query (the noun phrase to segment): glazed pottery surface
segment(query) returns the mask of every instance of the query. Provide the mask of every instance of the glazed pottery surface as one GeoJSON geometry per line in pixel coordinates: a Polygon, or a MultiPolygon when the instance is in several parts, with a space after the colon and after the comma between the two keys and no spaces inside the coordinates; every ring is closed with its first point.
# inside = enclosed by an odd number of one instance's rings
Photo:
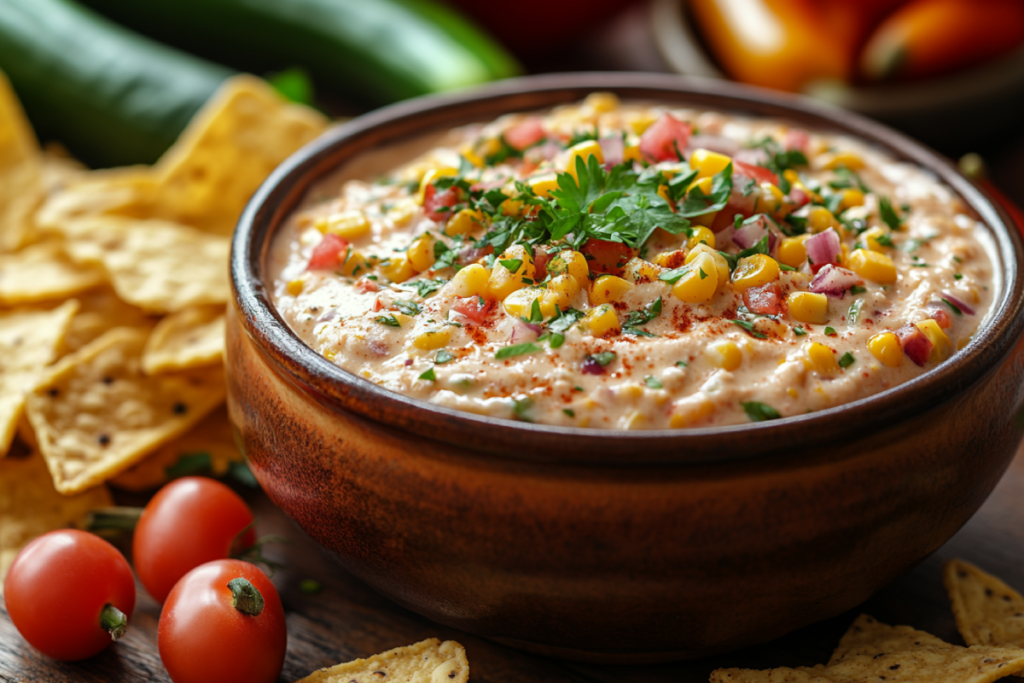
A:
{"type": "Polygon", "coordinates": [[[326,134],[285,163],[255,195],[235,234],[231,267],[236,299],[228,324],[229,408],[254,473],[273,501],[353,573],[393,600],[442,623],[527,649],[589,661],[654,661],[697,657],[762,642],[851,608],[937,549],[977,510],[1010,462],[1024,432],[1024,287],[1017,277],[1023,246],[1008,217],[945,161],[890,130],[850,114],[761,91],[646,74],[569,74],[521,79],[462,94],[412,101],[365,116],[326,134]],[[811,128],[851,133],[936,172],[991,229],[996,268],[1003,276],[989,321],[964,350],[922,377],[866,400],[804,416],[716,429],[640,432],[570,429],[486,419],[399,396],[344,372],[302,344],[273,309],[262,275],[268,244],[278,226],[313,183],[361,152],[432,130],[578,101],[596,89],[638,99],[787,119],[811,128]]]}

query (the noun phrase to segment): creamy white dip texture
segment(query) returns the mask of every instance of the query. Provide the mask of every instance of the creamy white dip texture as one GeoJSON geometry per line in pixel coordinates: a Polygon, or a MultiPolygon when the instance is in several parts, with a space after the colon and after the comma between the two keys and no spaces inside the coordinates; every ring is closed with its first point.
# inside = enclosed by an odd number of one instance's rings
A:
{"type": "Polygon", "coordinates": [[[986,232],[959,197],[925,170],[900,162],[855,139],[800,129],[781,122],[639,103],[621,103],[612,95],[596,93],[582,103],[539,114],[511,114],[494,121],[423,138],[365,155],[316,187],[275,238],[269,261],[273,301],[292,329],[311,347],[342,368],[382,387],[443,406],[490,416],[558,425],[612,429],[660,429],[733,424],[817,411],[878,393],[930,370],[968,342],[985,318],[998,286],[986,248],[986,232]]]}

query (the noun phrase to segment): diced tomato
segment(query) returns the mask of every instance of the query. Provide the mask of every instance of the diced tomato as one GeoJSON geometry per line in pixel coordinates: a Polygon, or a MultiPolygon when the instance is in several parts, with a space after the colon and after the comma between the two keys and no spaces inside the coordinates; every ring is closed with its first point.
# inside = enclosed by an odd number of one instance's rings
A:
{"type": "Polygon", "coordinates": [[[795,151],[799,151],[806,154],[810,146],[810,136],[808,132],[800,129],[790,129],[783,135],[782,145],[786,150],[795,151]]]}
{"type": "Polygon", "coordinates": [[[777,283],[771,282],[758,287],[751,287],[744,290],[743,297],[744,303],[750,311],[764,315],[777,315],[782,313],[782,295],[781,290],[777,283]]]}
{"type": "Polygon", "coordinates": [[[430,219],[439,222],[446,222],[449,217],[452,213],[451,209],[460,202],[460,197],[458,189],[454,187],[449,188],[441,192],[438,192],[436,186],[431,183],[424,190],[424,199],[423,206],[426,216],[430,219]]]}
{"type": "Polygon", "coordinates": [[[778,186],[779,183],[778,176],[767,168],[733,159],[733,164],[735,172],[739,174],[755,180],[758,184],[765,182],[778,186]]]}
{"type": "Polygon", "coordinates": [[[379,296],[375,297],[374,302],[372,309],[375,312],[382,310],[384,306],[379,296]]]}
{"type": "Polygon", "coordinates": [[[320,242],[314,249],[306,270],[327,269],[338,267],[344,257],[349,245],[348,241],[328,232],[323,237],[320,242]]]}
{"type": "Polygon", "coordinates": [[[793,204],[797,208],[799,208],[810,203],[811,199],[810,195],[802,189],[797,187],[792,187],[787,199],[789,203],[793,204]]]}
{"type": "Polygon", "coordinates": [[[928,360],[933,346],[932,342],[915,325],[907,325],[897,330],[896,334],[899,339],[904,352],[913,362],[919,366],[924,366],[928,360]]]}
{"type": "Polygon", "coordinates": [[[949,315],[945,310],[937,308],[933,308],[929,310],[932,317],[942,329],[948,329],[951,325],[951,320],[949,315]]]}
{"type": "Polygon", "coordinates": [[[483,323],[489,316],[493,308],[493,301],[484,300],[480,297],[468,297],[464,298],[457,298],[451,309],[464,316],[474,323],[479,324],[483,323]]]}
{"type": "Polygon", "coordinates": [[[376,281],[366,278],[362,278],[355,283],[354,288],[358,293],[371,293],[379,291],[380,287],[376,281]]]}
{"type": "Polygon", "coordinates": [[[616,275],[621,275],[627,262],[635,256],[635,251],[622,243],[591,238],[581,247],[581,253],[587,258],[589,268],[592,272],[616,275]]]}
{"type": "Polygon", "coordinates": [[[507,144],[514,149],[518,151],[522,151],[544,139],[546,134],[543,128],[539,117],[530,117],[513,126],[504,132],[503,136],[507,144]]]}
{"type": "Polygon", "coordinates": [[[639,146],[640,153],[649,161],[656,162],[678,159],[677,150],[680,155],[685,150],[692,132],[692,127],[688,123],[678,120],[669,113],[665,113],[656,121],[648,127],[640,137],[639,146]]]}
{"type": "Polygon", "coordinates": [[[547,276],[546,264],[550,259],[549,255],[545,249],[539,246],[534,246],[533,250],[535,274],[533,278],[535,282],[539,282],[545,279],[547,276]]]}
{"type": "Polygon", "coordinates": [[[735,215],[739,214],[745,219],[751,217],[756,209],[758,196],[756,192],[751,192],[747,195],[743,195],[742,183],[735,182],[736,173],[734,176],[734,188],[725,207],[718,212],[711,226],[712,231],[717,233],[735,224],[735,215]]]}
{"type": "Polygon", "coordinates": [[[475,246],[466,246],[459,252],[458,261],[459,265],[466,266],[477,262],[485,256],[494,252],[493,245],[487,245],[483,247],[475,246]]]}

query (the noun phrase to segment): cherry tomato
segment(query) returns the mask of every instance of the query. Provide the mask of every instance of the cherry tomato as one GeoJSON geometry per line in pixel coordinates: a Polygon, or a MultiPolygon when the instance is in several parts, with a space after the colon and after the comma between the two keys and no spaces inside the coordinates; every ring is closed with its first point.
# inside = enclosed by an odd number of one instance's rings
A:
{"type": "Polygon", "coordinates": [[[33,540],[15,558],[4,584],[6,607],[11,620],[22,635],[33,647],[54,659],[72,661],[93,656],[121,636],[135,605],[135,584],[128,562],[110,543],[90,533],[70,529],[50,532],[33,540]]]}
{"type": "Polygon", "coordinates": [[[587,258],[589,269],[595,273],[605,273],[618,276],[622,274],[626,263],[636,255],[635,251],[624,244],[619,242],[590,238],[580,249],[581,253],[587,258]]]}
{"type": "Polygon", "coordinates": [[[646,159],[652,162],[675,160],[684,152],[692,132],[690,124],[677,119],[670,114],[665,113],[645,130],[639,140],[639,150],[646,159]]]}
{"type": "Polygon", "coordinates": [[[337,268],[341,264],[349,245],[348,241],[328,232],[323,237],[320,243],[314,248],[306,270],[337,268]]]}
{"type": "Polygon", "coordinates": [[[219,560],[201,565],[187,574],[174,586],[163,608],[158,625],[158,648],[163,663],[174,683],[273,683],[282,669],[287,643],[286,621],[278,593],[272,583],[260,569],[251,564],[237,560],[219,560]],[[253,599],[257,592],[262,601],[253,599]]]}
{"type": "Polygon", "coordinates": [[[140,581],[153,598],[162,603],[179,579],[194,568],[206,562],[229,557],[237,539],[237,549],[241,550],[254,545],[253,516],[247,504],[231,489],[218,481],[203,477],[185,477],[167,484],[155,495],[143,511],[134,532],[133,553],[135,569],[140,581]]]}

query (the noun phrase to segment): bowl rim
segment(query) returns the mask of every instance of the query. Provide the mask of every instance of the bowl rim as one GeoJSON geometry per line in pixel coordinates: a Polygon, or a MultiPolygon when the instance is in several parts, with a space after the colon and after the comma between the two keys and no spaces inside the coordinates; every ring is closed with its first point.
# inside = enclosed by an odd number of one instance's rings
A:
{"type": "Polygon", "coordinates": [[[523,460],[629,466],[642,465],[717,463],[831,443],[847,443],[872,432],[869,425],[893,425],[944,404],[993,372],[1024,333],[1024,279],[1018,278],[1019,264],[1024,263],[1024,244],[1009,215],[948,161],[900,133],[858,115],[803,98],[732,84],[671,75],[625,72],[582,72],[524,77],[456,93],[417,98],[376,110],[328,131],[291,156],[270,175],[249,201],[232,239],[230,274],[236,314],[246,335],[279,374],[315,400],[385,426],[464,449],[523,460]],[[393,392],[339,368],[301,341],[277,313],[262,277],[269,246],[275,232],[313,184],[358,154],[373,147],[445,127],[490,120],[504,112],[543,109],[578,101],[593,91],[614,92],[624,99],[642,99],[792,121],[812,128],[856,136],[898,158],[925,167],[956,192],[988,228],[996,249],[993,271],[1004,275],[987,322],[956,355],[921,376],[871,396],[812,413],[770,421],[704,428],[633,431],[554,426],[487,417],[439,406],[393,392]]]}

